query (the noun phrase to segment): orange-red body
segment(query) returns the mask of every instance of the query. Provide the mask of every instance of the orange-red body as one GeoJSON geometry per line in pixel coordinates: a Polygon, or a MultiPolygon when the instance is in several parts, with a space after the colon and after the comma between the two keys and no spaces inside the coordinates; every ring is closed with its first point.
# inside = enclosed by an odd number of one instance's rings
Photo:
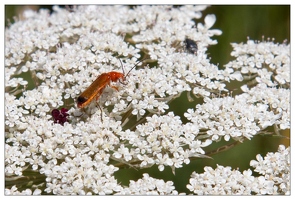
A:
{"type": "MultiPolygon", "coordinates": [[[[123,73],[112,71],[113,72],[104,73],[97,77],[97,79],[83,92],[81,94],[77,99],[77,107],[79,108],[83,108],[86,106],[96,97],[96,101],[98,99],[107,85],[110,85],[110,82],[116,82],[120,79],[124,80],[125,78],[123,73]]],[[[111,86],[115,89],[118,90],[115,86],[111,86]]]]}

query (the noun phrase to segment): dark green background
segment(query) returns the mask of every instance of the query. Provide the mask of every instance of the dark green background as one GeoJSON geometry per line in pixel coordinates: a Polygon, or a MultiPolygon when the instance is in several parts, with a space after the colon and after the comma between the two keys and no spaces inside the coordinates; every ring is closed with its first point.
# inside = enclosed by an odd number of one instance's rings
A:
{"type": "MultiPolygon", "coordinates": [[[[290,5],[285,5],[281,6],[277,5],[273,6],[259,5],[214,5],[203,11],[203,18],[197,22],[204,23],[204,17],[208,14],[215,14],[217,19],[213,28],[222,30],[223,34],[213,38],[218,40],[218,44],[210,47],[208,52],[212,62],[219,65],[221,67],[233,59],[230,55],[232,48],[230,43],[237,43],[246,42],[248,37],[254,40],[262,40],[262,36],[266,38],[275,38],[275,43],[281,43],[286,39],[290,42],[290,5]]],[[[130,180],[135,180],[142,177],[142,173],[148,172],[153,178],[161,178],[167,181],[170,180],[174,181],[176,188],[179,192],[189,192],[186,188],[191,173],[194,171],[202,173],[204,166],[211,166],[215,168],[217,164],[225,166],[230,166],[235,169],[238,168],[242,171],[248,169],[250,160],[255,159],[256,154],[262,154],[263,157],[268,152],[272,152],[277,151],[279,143],[289,147],[290,140],[281,137],[265,136],[256,136],[251,141],[247,141],[229,150],[213,156],[213,159],[198,159],[192,162],[187,166],[180,169],[176,169],[176,175],[171,174],[171,169],[166,167],[164,172],[159,172],[157,167],[142,170],[126,169],[120,170],[115,175],[121,183],[128,185],[130,180]]],[[[174,101],[171,105],[171,109],[177,115],[183,117],[183,113],[189,108],[194,108],[197,101],[191,103],[187,103],[187,98],[185,94],[174,101]]],[[[22,8],[22,6],[5,6],[5,16],[13,21],[12,16],[19,15],[14,12],[22,8]]],[[[284,131],[281,135],[289,136],[289,131],[284,131]]],[[[218,144],[211,148],[219,147],[222,144],[218,144]]],[[[43,6],[41,7],[51,8],[51,6],[43,6]]],[[[34,7],[37,9],[40,7],[34,7]]]]}

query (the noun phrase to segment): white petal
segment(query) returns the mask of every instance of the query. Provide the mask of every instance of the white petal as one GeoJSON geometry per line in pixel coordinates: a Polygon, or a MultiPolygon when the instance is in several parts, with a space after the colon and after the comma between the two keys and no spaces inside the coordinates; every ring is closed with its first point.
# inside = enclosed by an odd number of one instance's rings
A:
{"type": "Polygon", "coordinates": [[[216,20],[216,16],[213,14],[209,14],[211,15],[207,15],[204,20],[207,28],[211,28],[214,24],[216,20]]]}

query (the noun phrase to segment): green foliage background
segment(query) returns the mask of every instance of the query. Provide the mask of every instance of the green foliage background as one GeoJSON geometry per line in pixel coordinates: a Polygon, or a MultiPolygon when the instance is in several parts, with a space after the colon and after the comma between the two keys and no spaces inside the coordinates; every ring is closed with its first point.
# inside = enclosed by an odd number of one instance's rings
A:
{"type": "MultiPolygon", "coordinates": [[[[197,22],[204,23],[204,17],[208,14],[215,14],[217,19],[213,28],[222,30],[223,34],[214,38],[218,40],[218,44],[210,47],[208,52],[212,62],[219,65],[221,67],[233,59],[230,55],[232,48],[230,43],[237,43],[246,42],[248,37],[254,40],[262,40],[262,35],[265,39],[270,38],[275,38],[275,43],[281,43],[286,39],[290,42],[290,5],[285,5],[214,5],[203,11],[203,18],[197,22]]],[[[133,169],[123,169],[118,171],[115,175],[122,184],[128,185],[130,180],[136,180],[142,177],[142,173],[148,173],[155,178],[161,178],[167,181],[170,180],[174,182],[176,189],[180,192],[189,192],[186,188],[191,173],[195,171],[202,174],[204,166],[211,166],[215,169],[216,165],[230,166],[234,169],[238,168],[242,171],[248,169],[250,160],[255,159],[256,153],[265,156],[267,152],[272,152],[277,151],[279,144],[284,144],[286,147],[290,145],[290,141],[287,137],[267,136],[257,136],[250,140],[238,145],[224,152],[212,156],[213,159],[198,159],[193,161],[188,165],[180,169],[176,169],[174,176],[170,168],[166,167],[164,172],[159,172],[156,166],[150,169],[137,170],[133,169]]],[[[183,118],[183,113],[189,108],[194,108],[198,102],[196,99],[193,103],[187,102],[186,94],[183,94],[170,105],[170,110],[183,118]]],[[[5,17],[13,23],[13,16],[18,16],[17,12],[22,10],[25,6],[5,6],[5,17]]],[[[228,143],[224,141],[215,145],[211,145],[209,151],[228,143]]],[[[42,8],[51,9],[51,6],[33,6],[34,10],[42,8]]],[[[287,130],[280,133],[283,135],[289,137],[291,131],[287,130]]],[[[9,24],[6,20],[5,25],[9,24]]]]}

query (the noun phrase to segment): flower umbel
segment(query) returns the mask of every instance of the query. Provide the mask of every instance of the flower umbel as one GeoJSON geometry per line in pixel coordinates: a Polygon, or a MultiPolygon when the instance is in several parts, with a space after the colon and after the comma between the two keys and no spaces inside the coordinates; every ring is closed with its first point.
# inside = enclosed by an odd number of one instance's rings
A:
{"type": "MultiPolygon", "coordinates": [[[[129,179],[130,184],[123,184],[116,174],[126,168],[139,170],[155,166],[161,172],[170,167],[175,175],[177,169],[189,164],[195,159],[207,158],[206,147],[223,139],[227,142],[231,139],[241,142],[267,132],[266,128],[275,127],[277,136],[281,130],[290,129],[290,45],[273,43],[268,41],[259,43],[250,40],[245,44],[233,44],[235,60],[228,63],[223,69],[211,63],[207,53],[208,46],[218,43],[211,38],[221,34],[221,30],[211,29],[217,18],[213,15],[206,15],[203,22],[196,23],[202,16],[202,12],[207,6],[137,6],[130,8],[126,6],[76,6],[69,10],[55,6],[51,14],[46,9],[38,12],[26,11],[23,20],[18,21],[5,30],[5,156],[6,194],[32,195],[47,194],[71,195],[110,194],[146,194],[175,195],[180,193],[172,181],[165,181],[145,173],[137,180],[129,179]],[[78,110],[75,100],[99,75],[113,71],[123,73],[124,81],[109,81],[85,108],[78,110]],[[170,108],[170,103],[185,92],[190,100],[199,99],[203,102],[184,112],[185,121],[170,108]],[[227,82],[249,80],[235,96],[230,97],[227,82]],[[132,69],[138,61],[142,62],[132,69]]],[[[260,194],[288,194],[290,190],[288,173],[279,168],[288,156],[287,150],[280,146],[281,151],[286,157],[281,159],[271,171],[264,168],[269,165],[259,158],[258,163],[252,162],[258,172],[265,176],[255,179],[248,170],[242,173],[220,166],[215,170],[209,167],[205,168],[205,186],[214,183],[224,186],[224,191],[217,187],[211,194],[248,194],[254,191],[247,186],[255,181],[259,188],[253,192],[260,194]],[[277,177],[271,177],[270,172],[274,172],[277,177]]],[[[210,189],[197,184],[201,175],[193,173],[188,189],[195,194],[209,194],[210,189]]]]}
{"type": "Polygon", "coordinates": [[[195,194],[204,195],[204,194],[215,195],[240,195],[263,194],[290,194],[290,148],[286,148],[282,145],[280,145],[277,153],[270,153],[263,159],[261,155],[257,155],[257,161],[251,160],[250,165],[255,168],[255,171],[264,176],[256,177],[252,176],[252,172],[250,169],[246,170],[242,173],[237,170],[233,170],[229,167],[218,166],[215,170],[210,167],[206,167],[204,174],[198,174],[193,172],[187,188],[195,194]]]}

